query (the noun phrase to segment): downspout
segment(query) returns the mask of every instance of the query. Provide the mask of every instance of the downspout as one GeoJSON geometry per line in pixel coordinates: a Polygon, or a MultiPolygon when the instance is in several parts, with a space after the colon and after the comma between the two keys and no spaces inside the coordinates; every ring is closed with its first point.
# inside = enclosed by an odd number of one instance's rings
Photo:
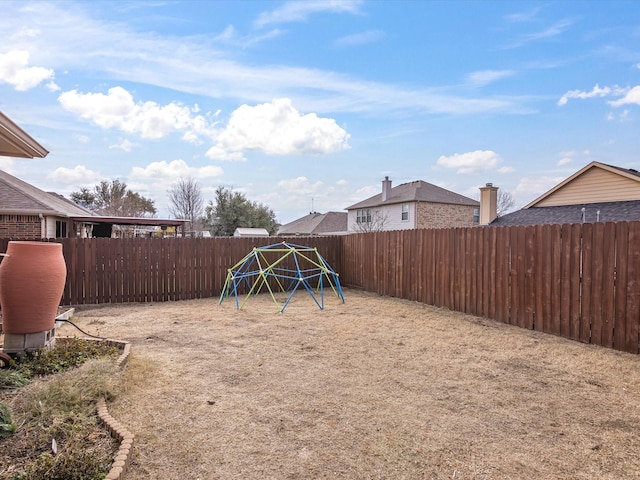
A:
{"type": "Polygon", "coordinates": [[[41,238],[46,238],[46,220],[42,213],[40,213],[38,214],[41,221],[41,238]]]}

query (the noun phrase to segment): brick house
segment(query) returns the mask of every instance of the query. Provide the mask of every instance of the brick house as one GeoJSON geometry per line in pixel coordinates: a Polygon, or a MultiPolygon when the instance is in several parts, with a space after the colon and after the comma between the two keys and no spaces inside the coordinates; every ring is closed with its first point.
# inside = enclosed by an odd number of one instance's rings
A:
{"type": "Polygon", "coordinates": [[[480,203],[475,200],[426,182],[419,180],[392,187],[392,183],[388,176],[382,182],[382,192],[346,208],[348,215],[348,230],[352,232],[430,228],[468,227],[477,225],[480,203]]]}
{"type": "Polygon", "coordinates": [[[56,238],[74,236],[87,236],[91,230],[91,222],[73,222],[72,217],[85,217],[92,216],[91,212],[79,206],[62,196],[44,191],[0,170],[0,238],[38,239],[43,238],[56,238]]]}
{"type": "Polygon", "coordinates": [[[0,238],[32,239],[49,238],[77,237],[147,236],[158,227],[163,228],[172,227],[183,230],[187,220],[179,219],[165,219],[138,217],[99,216],[56,193],[46,192],[11,175],[0,170],[0,238]]]}

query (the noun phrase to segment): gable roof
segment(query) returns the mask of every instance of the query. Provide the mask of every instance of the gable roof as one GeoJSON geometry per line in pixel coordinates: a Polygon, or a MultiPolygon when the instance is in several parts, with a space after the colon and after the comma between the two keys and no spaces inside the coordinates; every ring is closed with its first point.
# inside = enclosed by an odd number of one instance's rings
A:
{"type": "Polygon", "coordinates": [[[2,112],[0,110],[0,156],[31,158],[37,157],[44,158],[49,152],[43,147],[2,112]]]}
{"type": "Polygon", "coordinates": [[[82,216],[92,216],[91,212],[77,205],[71,201],[57,194],[48,193],[5,172],[0,169],[0,213],[5,214],[42,214],[59,216],[63,217],[82,216]]]}
{"type": "Polygon", "coordinates": [[[367,199],[346,208],[348,210],[380,206],[400,203],[421,202],[437,203],[461,205],[475,206],[479,206],[479,202],[470,198],[464,196],[421,180],[419,180],[392,187],[390,196],[386,201],[382,202],[382,193],[377,194],[367,199]]]}
{"type": "Polygon", "coordinates": [[[634,201],[609,202],[567,205],[525,208],[496,218],[490,225],[495,226],[537,225],[550,224],[581,223],[631,221],[640,221],[640,200],[634,201]]]}
{"type": "Polygon", "coordinates": [[[582,179],[597,172],[602,175],[609,174],[614,176],[621,180],[626,179],[632,185],[637,182],[638,194],[633,198],[609,198],[610,201],[624,201],[640,199],[640,172],[634,169],[630,169],[604,164],[599,162],[593,161],[540,196],[522,208],[526,209],[546,203],[548,204],[550,197],[560,194],[562,190],[565,190],[571,186],[576,184],[582,179]]]}
{"type": "Polygon", "coordinates": [[[317,212],[313,212],[305,216],[281,226],[278,231],[278,235],[314,235],[324,233],[328,233],[343,232],[347,231],[348,221],[348,214],[343,212],[329,212],[322,214],[317,212]]]}

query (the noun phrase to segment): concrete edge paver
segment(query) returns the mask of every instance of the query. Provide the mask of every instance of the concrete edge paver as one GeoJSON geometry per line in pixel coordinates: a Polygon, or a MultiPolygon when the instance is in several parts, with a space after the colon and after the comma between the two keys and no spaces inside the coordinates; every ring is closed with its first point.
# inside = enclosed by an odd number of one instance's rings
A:
{"type": "MultiPolygon", "coordinates": [[[[97,404],[97,413],[100,420],[107,428],[111,436],[120,442],[119,447],[110,470],[104,480],[122,480],[129,466],[132,457],[134,436],[128,429],[110,415],[107,408],[105,398],[99,398],[97,404]]],[[[122,349],[122,353],[115,362],[116,368],[124,368],[129,358],[132,345],[128,342],[113,339],[93,340],[106,343],[107,345],[117,347],[122,349]]],[[[55,340],[64,340],[65,337],[59,337],[55,340]]]]}

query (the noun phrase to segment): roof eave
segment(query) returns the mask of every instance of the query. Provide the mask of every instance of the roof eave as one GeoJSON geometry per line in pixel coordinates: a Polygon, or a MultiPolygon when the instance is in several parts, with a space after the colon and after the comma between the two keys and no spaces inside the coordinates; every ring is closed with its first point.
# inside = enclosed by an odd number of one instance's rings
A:
{"type": "Polygon", "coordinates": [[[47,150],[3,113],[0,110],[0,156],[5,156],[23,158],[43,158],[48,155],[49,151],[47,150]]]}

